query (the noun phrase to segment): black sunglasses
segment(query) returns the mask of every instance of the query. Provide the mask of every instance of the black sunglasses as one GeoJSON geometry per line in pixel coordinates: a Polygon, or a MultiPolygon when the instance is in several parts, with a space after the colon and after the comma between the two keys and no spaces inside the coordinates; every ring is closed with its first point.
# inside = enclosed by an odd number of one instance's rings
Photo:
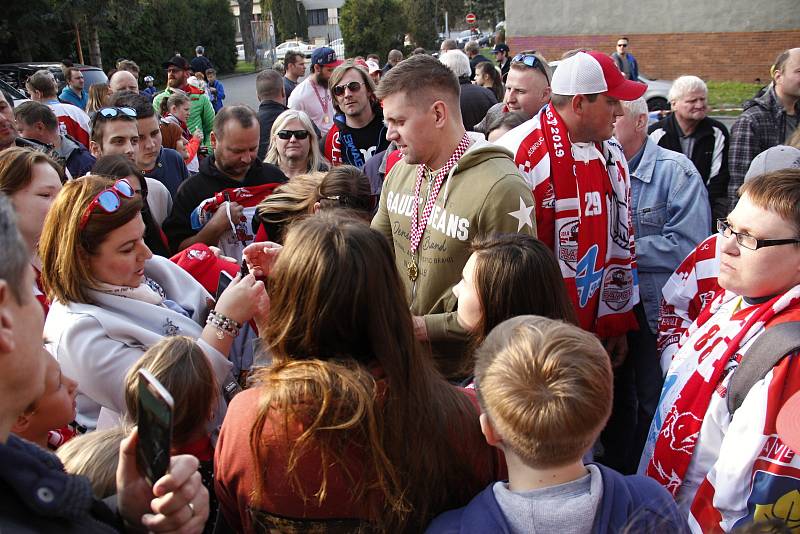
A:
{"type": "Polygon", "coordinates": [[[542,62],[537,56],[532,53],[520,53],[515,56],[512,60],[512,64],[521,63],[528,67],[537,69],[544,74],[549,85],[550,80],[545,67],[542,62]]]}
{"type": "Polygon", "coordinates": [[[298,140],[303,140],[307,138],[309,134],[309,132],[305,130],[281,130],[276,133],[277,137],[283,140],[289,140],[293,136],[298,140]]]}
{"type": "Polygon", "coordinates": [[[98,109],[97,114],[105,118],[111,118],[116,117],[120,115],[124,115],[129,117],[136,118],[137,116],[136,111],[129,107],[107,107],[98,109]]]}
{"type": "Polygon", "coordinates": [[[618,47],[626,47],[629,45],[627,44],[617,44],[618,47]]]}
{"type": "Polygon", "coordinates": [[[352,93],[359,92],[364,82],[353,81],[346,84],[339,85],[333,86],[333,92],[335,96],[339,97],[345,95],[345,89],[349,89],[352,93]]]}

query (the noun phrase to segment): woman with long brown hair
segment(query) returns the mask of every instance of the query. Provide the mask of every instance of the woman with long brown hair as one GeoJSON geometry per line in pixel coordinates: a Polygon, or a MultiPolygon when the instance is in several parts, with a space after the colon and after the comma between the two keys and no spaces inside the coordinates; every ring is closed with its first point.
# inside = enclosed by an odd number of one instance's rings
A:
{"type": "Polygon", "coordinates": [[[387,240],[362,221],[331,210],[292,224],[287,233],[284,246],[271,269],[271,249],[258,242],[244,252],[253,270],[267,276],[271,304],[268,321],[261,325],[262,338],[273,356],[273,363],[255,375],[256,387],[239,394],[231,404],[216,447],[216,490],[225,519],[235,531],[307,531],[315,529],[331,532],[420,532],[437,513],[457,503],[467,503],[481,486],[499,475],[497,458],[483,441],[477,421],[477,408],[468,392],[447,384],[416,343],[403,289],[387,240]]]}
{"type": "Polygon", "coordinates": [[[459,324],[473,336],[473,346],[479,345],[493,328],[505,320],[520,315],[536,315],[576,323],[574,310],[570,301],[556,260],[551,250],[535,238],[521,234],[493,234],[476,238],[472,244],[472,253],[462,272],[462,279],[452,290],[458,299],[457,318],[459,324]]]}

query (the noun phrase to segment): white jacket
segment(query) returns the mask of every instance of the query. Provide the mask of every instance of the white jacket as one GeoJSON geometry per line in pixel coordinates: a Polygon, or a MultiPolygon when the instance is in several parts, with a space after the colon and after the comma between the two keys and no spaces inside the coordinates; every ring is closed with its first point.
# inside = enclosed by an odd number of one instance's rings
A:
{"type": "MultiPolygon", "coordinates": [[[[88,290],[94,304],[53,302],[46,320],[44,333],[65,374],[78,381],[77,418],[78,424],[94,429],[102,406],[119,414],[125,413],[124,378],[129,369],[149,347],[167,335],[185,335],[198,340],[202,332],[211,295],[187,272],[166,258],[154,256],[145,265],[145,275],[157,282],[166,292],[167,298],[188,312],[190,318],[166,307],[124,297],[88,290]]],[[[227,357],[200,339],[199,344],[208,357],[220,388],[231,371],[232,364],[227,357]]]]}

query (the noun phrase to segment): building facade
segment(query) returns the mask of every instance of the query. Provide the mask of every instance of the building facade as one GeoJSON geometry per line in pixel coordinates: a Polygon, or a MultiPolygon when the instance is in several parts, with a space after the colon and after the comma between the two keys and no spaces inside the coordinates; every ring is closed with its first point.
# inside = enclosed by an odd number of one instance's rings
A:
{"type": "Polygon", "coordinates": [[[769,79],[769,68],[779,53],[788,48],[800,46],[800,2],[796,0],[734,0],[707,2],[692,0],[621,0],[614,2],[598,2],[590,0],[505,0],[507,41],[513,52],[529,49],[537,50],[550,60],[557,59],[565,52],[577,48],[586,48],[614,52],[617,39],[621,36],[629,37],[631,52],[637,59],[641,71],[651,78],[674,78],[683,74],[693,74],[707,80],[754,82],[758,80],[766,84],[769,79]]]}

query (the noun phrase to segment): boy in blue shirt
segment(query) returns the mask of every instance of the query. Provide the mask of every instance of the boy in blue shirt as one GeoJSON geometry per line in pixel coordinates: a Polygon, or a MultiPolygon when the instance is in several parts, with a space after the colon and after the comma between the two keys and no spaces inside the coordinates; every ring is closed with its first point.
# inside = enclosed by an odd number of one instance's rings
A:
{"type": "Polygon", "coordinates": [[[475,497],[466,507],[448,512],[435,519],[428,529],[429,533],[479,533],[492,532],[515,533],[555,532],[565,533],[616,532],[626,529],[632,532],[688,532],[687,524],[669,493],[655,481],[643,476],[625,476],[598,464],[584,464],[582,457],[592,447],[610,414],[612,398],[612,371],[607,353],[594,335],[570,324],[537,316],[521,316],[507,320],[494,328],[476,353],[475,384],[481,409],[480,423],[487,442],[503,451],[507,462],[509,477],[508,482],[495,482],[475,497]]]}

